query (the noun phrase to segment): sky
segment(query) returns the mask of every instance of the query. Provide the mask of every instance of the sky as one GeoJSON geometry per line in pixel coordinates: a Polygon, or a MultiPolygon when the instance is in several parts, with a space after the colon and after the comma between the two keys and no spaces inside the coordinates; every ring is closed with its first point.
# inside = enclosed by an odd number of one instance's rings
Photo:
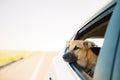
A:
{"type": "Polygon", "coordinates": [[[104,6],[109,0],[0,0],[0,49],[4,49],[21,50],[37,50],[52,51],[61,50],[64,48],[66,41],[68,41],[76,31],[80,28],[83,23],[87,20],[94,14],[104,6]]]}

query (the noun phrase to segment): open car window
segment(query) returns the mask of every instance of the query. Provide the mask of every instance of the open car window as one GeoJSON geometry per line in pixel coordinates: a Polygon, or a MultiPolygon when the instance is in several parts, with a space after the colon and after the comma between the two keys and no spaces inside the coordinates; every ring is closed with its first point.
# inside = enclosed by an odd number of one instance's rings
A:
{"type": "MultiPolygon", "coordinates": [[[[97,46],[101,48],[104,42],[104,37],[107,27],[113,11],[114,9],[114,7],[113,7],[115,4],[113,6],[108,9],[104,12],[100,14],[100,15],[95,18],[90,22],[84,26],[84,27],[79,30],[73,40],[82,40],[94,42],[97,46]]],[[[94,76],[94,72],[92,76],[86,71],[81,68],[77,63],[70,63],[70,65],[72,68],[82,80],[92,80],[94,76]]],[[[99,55],[98,56],[99,58],[99,55]]]]}
{"type": "MultiPolygon", "coordinates": [[[[88,30],[87,28],[85,32],[82,32],[78,33],[78,35],[76,39],[76,40],[80,40],[83,39],[82,40],[94,42],[97,46],[98,47],[100,47],[101,48],[103,44],[104,40],[105,31],[106,31],[108,23],[110,19],[112,13],[108,15],[102,19],[98,21],[89,27],[88,26],[88,30]],[[83,34],[82,38],[81,36],[81,34],[83,34]]],[[[78,64],[75,64],[73,65],[75,69],[75,66],[77,68],[76,71],[78,68],[78,72],[76,73],[81,74],[83,74],[81,75],[85,78],[82,80],[86,79],[88,80],[92,80],[92,79],[94,75],[94,73],[91,77],[90,72],[88,72],[80,68],[78,64]]]]}

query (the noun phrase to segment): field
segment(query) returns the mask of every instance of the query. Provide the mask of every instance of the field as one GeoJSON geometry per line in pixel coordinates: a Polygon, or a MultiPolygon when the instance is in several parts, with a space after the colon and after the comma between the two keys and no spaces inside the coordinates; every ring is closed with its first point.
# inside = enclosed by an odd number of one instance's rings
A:
{"type": "Polygon", "coordinates": [[[25,58],[29,57],[38,53],[41,53],[38,51],[29,51],[15,50],[0,50],[0,66],[3,66],[16,61],[21,60],[25,58]]]}

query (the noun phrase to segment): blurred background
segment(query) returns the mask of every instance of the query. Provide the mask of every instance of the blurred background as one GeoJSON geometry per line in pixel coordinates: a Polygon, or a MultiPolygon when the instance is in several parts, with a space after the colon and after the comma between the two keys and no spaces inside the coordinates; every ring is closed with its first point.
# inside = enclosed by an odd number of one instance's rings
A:
{"type": "Polygon", "coordinates": [[[102,7],[106,4],[108,0],[91,0],[93,1],[89,0],[0,0],[0,49],[3,50],[29,50],[34,51],[32,50],[52,51],[57,51],[62,49],[66,43],[74,33],[74,32],[80,28],[81,24],[83,24],[90,16],[94,14],[102,7]]]}

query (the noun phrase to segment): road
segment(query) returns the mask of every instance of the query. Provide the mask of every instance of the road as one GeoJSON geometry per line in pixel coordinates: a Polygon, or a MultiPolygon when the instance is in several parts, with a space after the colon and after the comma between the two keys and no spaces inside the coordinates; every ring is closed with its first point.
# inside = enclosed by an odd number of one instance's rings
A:
{"type": "Polygon", "coordinates": [[[49,68],[53,58],[58,55],[58,52],[42,52],[44,53],[37,54],[31,57],[21,60],[6,67],[0,70],[0,80],[45,80],[45,76],[47,75],[49,68]]]}

